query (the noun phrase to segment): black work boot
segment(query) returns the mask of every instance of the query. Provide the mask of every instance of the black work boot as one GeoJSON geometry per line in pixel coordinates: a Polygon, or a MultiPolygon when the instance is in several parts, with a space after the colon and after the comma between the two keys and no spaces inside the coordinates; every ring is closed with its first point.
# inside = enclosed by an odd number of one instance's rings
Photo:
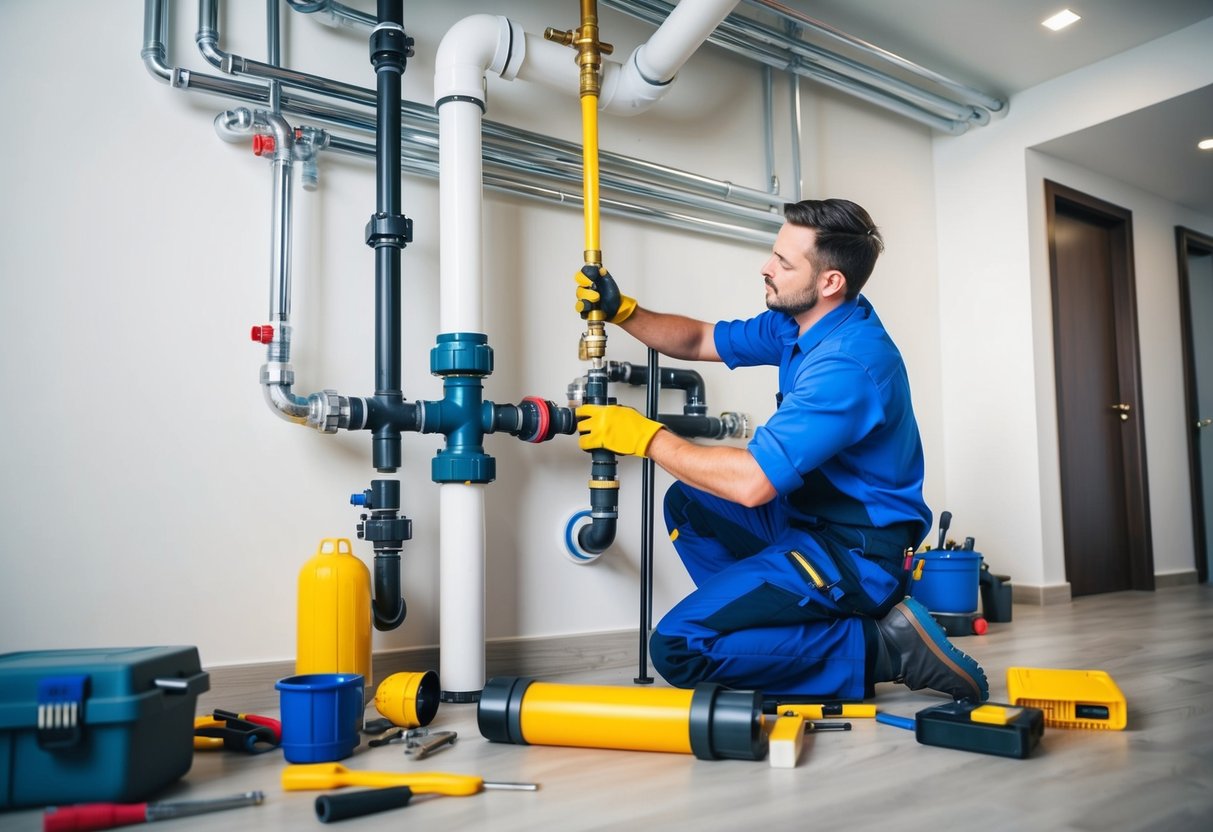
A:
{"type": "Polygon", "coordinates": [[[951,645],[943,629],[920,602],[907,597],[875,624],[880,640],[876,681],[896,681],[906,684],[911,690],[930,689],[947,694],[957,700],[984,701],[988,698],[988,684],[983,670],[976,661],[951,645]]]}

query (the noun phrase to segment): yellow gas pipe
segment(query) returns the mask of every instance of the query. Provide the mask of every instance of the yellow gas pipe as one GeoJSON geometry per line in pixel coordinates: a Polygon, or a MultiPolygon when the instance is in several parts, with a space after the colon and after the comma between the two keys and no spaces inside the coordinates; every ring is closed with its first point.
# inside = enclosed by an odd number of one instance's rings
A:
{"type": "MultiPolygon", "coordinates": [[[[602,267],[599,207],[598,101],[601,88],[602,55],[613,53],[613,45],[600,42],[596,0],[580,0],[581,23],[577,30],[563,31],[548,27],[544,38],[577,49],[583,140],[583,206],[585,241],[583,255],[586,266],[602,267]]],[[[591,507],[591,525],[580,530],[577,539],[584,550],[594,553],[603,552],[613,541],[618,508],[619,485],[615,455],[607,450],[594,450],[592,454],[591,478],[589,482],[591,507]]],[[[591,363],[586,378],[584,402],[605,405],[608,399],[605,316],[601,310],[595,308],[586,314],[586,329],[579,342],[579,359],[591,363]]]]}
{"type": "MultiPolygon", "coordinates": [[[[599,171],[598,124],[598,104],[601,87],[602,55],[613,54],[613,45],[600,42],[596,0],[580,0],[581,24],[577,30],[563,31],[549,27],[545,31],[544,38],[575,48],[577,52],[583,140],[583,208],[585,244],[583,254],[585,264],[601,267],[599,171]]],[[[606,343],[604,316],[600,310],[591,310],[587,316],[587,332],[583,334],[579,350],[581,360],[590,360],[594,368],[601,368],[604,362],[606,343]]]]}

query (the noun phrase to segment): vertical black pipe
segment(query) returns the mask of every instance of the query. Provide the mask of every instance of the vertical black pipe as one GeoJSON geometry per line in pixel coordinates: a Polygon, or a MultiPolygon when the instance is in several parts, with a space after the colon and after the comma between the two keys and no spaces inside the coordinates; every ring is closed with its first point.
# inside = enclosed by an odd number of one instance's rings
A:
{"type": "MultiPolygon", "coordinates": [[[[402,402],[400,354],[401,350],[400,273],[401,250],[409,240],[408,222],[401,213],[400,156],[401,124],[401,78],[409,45],[403,30],[402,0],[378,0],[379,25],[371,38],[372,61],[377,77],[376,171],[377,175],[376,211],[369,228],[368,241],[376,250],[376,350],[375,395],[390,406],[402,402]]],[[[395,472],[401,463],[400,431],[396,425],[386,424],[376,429],[373,444],[373,465],[381,472],[395,472]]]]}
{"type": "MultiPolygon", "coordinates": [[[[650,684],[654,681],[648,671],[648,639],[652,624],[653,542],[654,507],[654,486],[655,464],[651,458],[644,457],[642,468],[642,497],[640,585],[639,650],[639,674],[633,681],[637,684],[650,684]]],[[[657,420],[660,388],[657,351],[649,348],[647,355],[646,418],[657,420]]]]}
{"type": "MultiPolygon", "coordinates": [[[[395,472],[402,463],[400,409],[402,401],[400,356],[401,350],[401,251],[411,239],[411,223],[401,212],[401,124],[401,79],[412,44],[403,29],[403,0],[378,0],[378,23],[370,37],[370,57],[377,79],[376,173],[377,177],[376,210],[367,226],[366,241],[375,250],[376,282],[375,338],[376,344],[374,411],[387,415],[373,427],[372,463],[379,472],[395,472]]],[[[381,631],[392,630],[402,623],[407,611],[400,587],[400,555],[404,541],[411,537],[411,521],[399,515],[399,482],[386,480],[374,480],[368,504],[373,513],[359,528],[359,536],[373,542],[375,550],[374,571],[374,626],[381,631]]]]}

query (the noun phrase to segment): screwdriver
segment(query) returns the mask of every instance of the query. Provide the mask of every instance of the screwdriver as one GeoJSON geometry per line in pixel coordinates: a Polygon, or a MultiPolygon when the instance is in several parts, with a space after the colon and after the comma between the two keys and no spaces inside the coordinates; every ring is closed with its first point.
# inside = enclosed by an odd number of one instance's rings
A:
{"type": "Polygon", "coordinates": [[[141,823],[189,816],[251,805],[260,805],[264,800],[264,793],[259,790],[226,797],[177,802],[124,804],[116,803],[95,803],[51,808],[44,813],[43,832],[85,832],[141,823]]]}
{"type": "Polygon", "coordinates": [[[434,793],[452,796],[469,796],[486,789],[535,791],[539,785],[531,783],[489,782],[478,776],[438,772],[422,772],[416,773],[351,770],[338,763],[289,764],[282,772],[282,785],[285,790],[318,790],[354,786],[381,788],[408,786],[414,794],[434,793]]]}

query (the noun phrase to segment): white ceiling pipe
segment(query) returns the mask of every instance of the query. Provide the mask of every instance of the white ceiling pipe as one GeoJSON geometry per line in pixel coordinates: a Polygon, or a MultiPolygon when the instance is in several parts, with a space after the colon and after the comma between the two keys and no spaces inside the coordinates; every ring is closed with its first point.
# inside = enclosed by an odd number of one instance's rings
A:
{"type": "Polygon", "coordinates": [[[647,81],[664,84],[670,82],[682,66],[735,7],[740,0],[702,0],[695,2],[685,0],[674,7],[665,21],[645,44],[638,48],[633,62],[647,81]]]}

